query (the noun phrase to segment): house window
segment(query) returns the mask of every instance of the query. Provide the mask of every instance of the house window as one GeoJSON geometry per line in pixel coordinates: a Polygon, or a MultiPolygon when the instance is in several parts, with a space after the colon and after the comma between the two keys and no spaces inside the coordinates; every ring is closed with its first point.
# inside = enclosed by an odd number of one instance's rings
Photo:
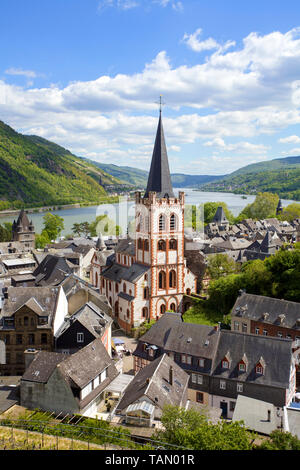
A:
{"type": "Polygon", "coordinates": [[[143,241],[140,237],[138,240],[138,249],[142,250],[143,248],[143,241]]]}
{"type": "Polygon", "coordinates": [[[239,322],[235,321],[234,322],[234,329],[235,331],[239,331],[239,322]]]}
{"type": "Polygon", "coordinates": [[[279,338],[282,338],[283,336],[282,332],[278,332],[277,335],[279,338]]]}
{"type": "Polygon", "coordinates": [[[146,238],[144,241],[144,251],[147,251],[148,253],[149,249],[149,242],[146,238]]]}
{"type": "Polygon", "coordinates": [[[220,389],[225,390],[226,388],[226,382],[221,380],[220,383],[220,389]]]}
{"type": "Polygon", "coordinates": [[[102,383],[106,378],[107,376],[107,369],[105,369],[101,374],[100,378],[101,380],[102,383]]]}
{"type": "Polygon", "coordinates": [[[28,326],[29,320],[28,322],[28,317],[24,317],[24,326],[28,326]]]}
{"type": "Polygon", "coordinates": [[[189,364],[190,365],[192,360],[192,356],[186,355],[182,355],[181,358],[181,362],[185,364],[189,364]]]}
{"type": "Polygon", "coordinates": [[[257,365],[256,368],[256,373],[262,375],[263,373],[263,367],[261,365],[257,365]]]}
{"type": "Polygon", "coordinates": [[[16,344],[22,344],[22,335],[21,334],[17,334],[16,337],[16,344]]]}
{"type": "Polygon", "coordinates": [[[199,392],[197,392],[196,395],[196,401],[199,403],[203,403],[203,397],[204,399],[203,393],[199,392]]]}
{"type": "Polygon", "coordinates": [[[259,327],[256,327],[255,330],[255,334],[258,335],[260,334],[260,330],[259,327]]]}
{"type": "Polygon", "coordinates": [[[227,360],[223,360],[222,363],[222,368],[227,369],[229,368],[229,362],[227,360]]]}
{"type": "Polygon", "coordinates": [[[231,412],[234,411],[235,407],[235,402],[234,401],[230,401],[229,405],[229,409],[231,412]]]}
{"type": "Polygon", "coordinates": [[[47,335],[48,334],[45,333],[41,334],[41,344],[47,344],[47,335]]]}
{"type": "Polygon", "coordinates": [[[199,365],[200,367],[204,367],[204,360],[205,359],[201,358],[199,360],[199,365]]]}
{"type": "Polygon", "coordinates": [[[246,365],[243,363],[239,363],[239,371],[241,372],[245,372],[246,370],[246,365]]]}
{"type": "Polygon", "coordinates": [[[35,335],[33,334],[29,334],[28,339],[28,341],[29,345],[33,345],[35,342],[35,335]]]}
{"type": "Polygon", "coordinates": [[[77,342],[79,343],[83,343],[84,341],[84,333],[80,332],[78,332],[77,335],[77,342]]]}
{"type": "Polygon", "coordinates": [[[263,335],[266,336],[268,335],[268,331],[265,329],[263,329],[263,335]]]}
{"type": "Polygon", "coordinates": [[[242,332],[247,332],[247,323],[242,323],[242,332]]]}
{"type": "Polygon", "coordinates": [[[243,392],[243,384],[242,383],[238,383],[237,386],[237,392],[241,392],[239,393],[243,392]]]}
{"type": "Polygon", "coordinates": [[[144,299],[148,299],[149,297],[149,288],[147,287],[146,286],[143,290],[143,295],[144,299]]]}

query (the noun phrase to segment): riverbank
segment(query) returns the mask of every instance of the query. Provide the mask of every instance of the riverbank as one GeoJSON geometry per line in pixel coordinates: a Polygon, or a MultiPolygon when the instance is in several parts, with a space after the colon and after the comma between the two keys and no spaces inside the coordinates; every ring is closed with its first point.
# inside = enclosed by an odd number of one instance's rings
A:
{"type": "MultiPolygon", "coordinates": [[[[114,204],[118,202],[120,197],[127,197],[129,201],[133,201],[133,198],[130,198],[129,195],[123,195],[117,196],[113,196],[102,198],[104,199],[100,201],[95,201],[88,203],[79,203],[59,205],[55,205],[32,207],[30,208],[24,207],[25,212],[29,214],[35,214],[47,212],[64,210],[73,209],[79,209],[81,208],[95,206],[103,204],[114,204]]],[[[15,216],[19,214],[21,209],[9,209],[7,210],[0,211],[0,217],[8,217],[15,216]]]]}

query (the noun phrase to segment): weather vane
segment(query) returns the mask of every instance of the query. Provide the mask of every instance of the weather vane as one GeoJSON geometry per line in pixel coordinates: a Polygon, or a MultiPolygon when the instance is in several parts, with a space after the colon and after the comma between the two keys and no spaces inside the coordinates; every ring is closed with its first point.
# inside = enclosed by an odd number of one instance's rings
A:
{"type": "Polygon", "coordinates": [[[156,104],[159,104],[159,111],[161,115],[161,113],[163,104],[164,106],[165,104],[162,100],[162,95],[159,96],[159,101],[156,102],[156,104]]]}

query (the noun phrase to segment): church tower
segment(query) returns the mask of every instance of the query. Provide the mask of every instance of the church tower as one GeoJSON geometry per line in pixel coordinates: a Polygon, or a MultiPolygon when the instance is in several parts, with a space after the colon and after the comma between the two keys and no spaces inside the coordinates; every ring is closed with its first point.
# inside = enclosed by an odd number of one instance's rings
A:
{"type": "Polygon", "coordinates": [[[160,110],[159,120],[146,191],[142,198],[141,192],[136,192],[136,251],[135,255],[136,263],[149,265],[149,275],[143,286],[148,290],[149,302],[149,319],[156,319],[168,310],[180,311],[183,295],[185,291],[184,278],[185,271],[184,248],[184,193],[180,192],[178,197],[175,197],[172,186],[161,114],[160,110]]]}
{"type": "Polygon", "coordinates": [[[12,225],[12,240],[20,242],[23,246],[25,251],[29,251],[35,247],[35,230],[32,221],[29,222],[28,217],[26,213],[22,208],[16,223],[15,219],[12,225]]]}

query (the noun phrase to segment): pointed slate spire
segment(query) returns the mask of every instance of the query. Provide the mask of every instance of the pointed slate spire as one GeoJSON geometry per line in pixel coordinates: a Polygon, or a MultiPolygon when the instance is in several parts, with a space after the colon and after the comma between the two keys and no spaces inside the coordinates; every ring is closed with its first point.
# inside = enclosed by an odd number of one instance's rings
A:
{"type": "Polygon", "coordinates": [[[100,251],[105,250],[106,248],[106,246],[101,233],[100,231],[96,245],[96,249],[100,251]]]}
{"type": "Polygon", "coordinates": [[[149,198],[149,192],[152,191],[156,192],[156,198],[175,197],[173,191],[166,147],[161,114],[161,108],[160,113],[154,148],[152,158],[149,176],[146,190],[144,198],[149,198]]]}
{"type": "Polygon", "coordinates": [[[283,208],[281,199],[279,199],[276,211],[276,215],[277,215],[283,212],[283,208]]]}

